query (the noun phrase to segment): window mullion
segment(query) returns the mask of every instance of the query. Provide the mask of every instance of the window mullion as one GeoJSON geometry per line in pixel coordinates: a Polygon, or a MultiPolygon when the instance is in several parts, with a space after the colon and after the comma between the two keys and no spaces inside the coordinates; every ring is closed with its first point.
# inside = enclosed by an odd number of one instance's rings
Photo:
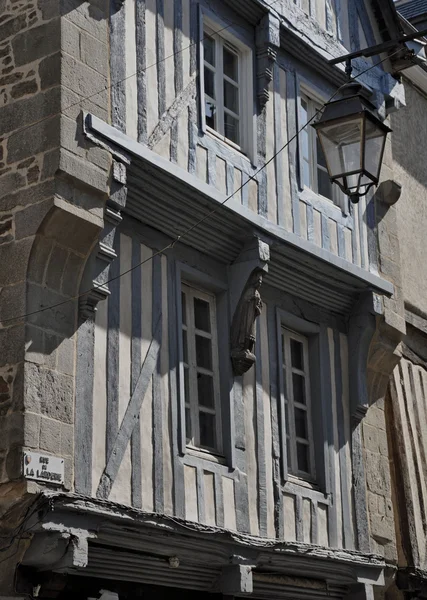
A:
{"type": "Polygon", "coordinates": [[[195,445],[199,445],[199,426],[198,405],[197,382],[197,366],[195,330],[194,317],[194,295],[192,290],[189,290],[188,297],[188,306],[187,310],[188,326],[188,334],[189,370],[190,415],[191,421],[193,441],[195,445]]]}
{"type": "Polygon", "coordinates": [[[305,372],[304,381],[305,389],[306,407],[307,429],[307,436],[309,448],[310,474],[315,478],[315,459],[314,454],[313,431],[313,427],[311,405],[310,383],[309,370],[306,365],[309,365],[308,344],[304,338],[303,343],[304,360],[305,372]]]}
{"type": "Polygon", "coordinates": [[[211,339],[211,345],[213,377],[214,399],[215,422],[216,428],[216,444],[219,451],[222,451],[221,418],[220,393],[219,384],[219,357],[217,331],[216,310],[216,303],[211,301],[210,302],[210,323],[212,336],[211,339]]]}
{"type": "Polygon", "coordinates": [[[289,435],[290,439],[291,469],[295,474],[298,469],[297,461],[296,446],[295,421],[292,379],[292,368],[290,346],[290,338],[286,330],[284,333],[284,338],[286,374],[286,389],[288,404],[289,435]]]}
{"type": "Polygon", "coordinates": [[[217,88],[218,92],[217,97],[218,130],[221,135],[225,135],[224,122],[224,94],[223,71],[223,43],[221,38],[217,38],[216,50],[217,54],[216,58],[217,62],[216,74],[217,88]]]}

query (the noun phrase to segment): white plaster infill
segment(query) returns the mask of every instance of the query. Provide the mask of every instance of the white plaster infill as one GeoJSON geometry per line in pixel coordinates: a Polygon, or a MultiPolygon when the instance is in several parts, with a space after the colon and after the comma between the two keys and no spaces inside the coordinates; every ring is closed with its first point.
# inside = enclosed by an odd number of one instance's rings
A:
{"type": "MultiPolygon", "coordinates": [[[[327,251],[271,222],[242,205],[231,197],[221,209],[225,211],[230,211],[255,228],[262,234],[275,238],[275,241],[283,244],[303,253],[320,267],[319,261],[337,269],[347,276],[351,277],[364,287],[368,288],[380,294],[391,296],[394,292],[394,287],[392,283],[327,251]]],[[[210,202],[213,208],[223,205],[226,196],[210,185],[205,183],[178,166],[155,153],[117,129],[91,114],[86,114],[84,121],[85,133],[93,141],[105,146],[112,150],[111,146],[122,149],[126,153],[146,163],[156,171],[164,174],[166,179],[188,186],[191,190],[210,202]]]]}

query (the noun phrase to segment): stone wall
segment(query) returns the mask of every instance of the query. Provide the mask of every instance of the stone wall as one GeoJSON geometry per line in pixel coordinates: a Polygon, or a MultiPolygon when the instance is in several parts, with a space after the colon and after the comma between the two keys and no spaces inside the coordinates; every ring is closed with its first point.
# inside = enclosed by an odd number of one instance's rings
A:
{"type": "Polygon", "coordinates": [[[0,316],[0,508],[4,511],[23,489],[20,483],[22,446],[66,456],[67,489],[72,487],[75,332],[78,324],[77,301],[68,302],[69,298],[78,294],[81,274],[103,224],[103,211],[108,189],[110,159],[107,152],[90,144],[82,136],[82,110],[88,110],[108,121],[108,0],[0,0],[0,316]],[[23,314],[34,312],[57,303],[55,308],[24,318],[23,314]]]}

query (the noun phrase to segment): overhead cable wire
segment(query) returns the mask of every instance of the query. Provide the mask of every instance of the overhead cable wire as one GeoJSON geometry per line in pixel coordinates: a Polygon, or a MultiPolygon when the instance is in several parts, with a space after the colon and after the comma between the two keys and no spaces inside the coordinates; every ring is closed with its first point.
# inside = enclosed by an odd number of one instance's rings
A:
{"type": "MultiPolygon", "coordinates": [[[[50,310],[86,296],[90,293],[97,290],[126,275],[174,247],[179,242],[192,231],[219,211],[232,197],[243,189],[243,187],[253,180],[285,149],[296,139],[299,135],[323,110],[328,103],[332,101],[335,97],[349,82],[345,82],[332,95],[298,131],[258,169],[243,183],[231,194],[226,197],[218,206],[199,219],[182,233],[178,235],[169,243],[146,259],[136,264],[130,268],[109,279],[101,284],[95,285],[89,289],[76,295],[59,302],[53,304],[18,316],[0,320],[1,324],[12,322],[50,310]]],[[[354,81],[366,73],[387,60],[392,56],[400,51],[400,49],[395,52],[387,56],[378,63],[372,65],[351,79],[351,81],[354,81]]]]}

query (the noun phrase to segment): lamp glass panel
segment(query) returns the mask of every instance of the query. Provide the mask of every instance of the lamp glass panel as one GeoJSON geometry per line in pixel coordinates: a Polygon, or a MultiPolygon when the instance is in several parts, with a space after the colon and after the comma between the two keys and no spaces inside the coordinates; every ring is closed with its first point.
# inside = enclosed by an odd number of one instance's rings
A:
{"type": "Polygon", "coordinates": [[[317,129],[324,152],[330,177],[335,177],[343,173],[347,173],[361,170],[363,131],[362,124],[364,119],[359,116],[345,122],[335,123],[329,125],[326,123],[317,129]]]}
{"type": "Polygon", "coordinates": [[[384,129],[368,119],[366,119],[366,126],[365,157],[365,170],[372,175],[373,179],[378,180],[380,172],[382,155],[387,133],[384,129]]]}

